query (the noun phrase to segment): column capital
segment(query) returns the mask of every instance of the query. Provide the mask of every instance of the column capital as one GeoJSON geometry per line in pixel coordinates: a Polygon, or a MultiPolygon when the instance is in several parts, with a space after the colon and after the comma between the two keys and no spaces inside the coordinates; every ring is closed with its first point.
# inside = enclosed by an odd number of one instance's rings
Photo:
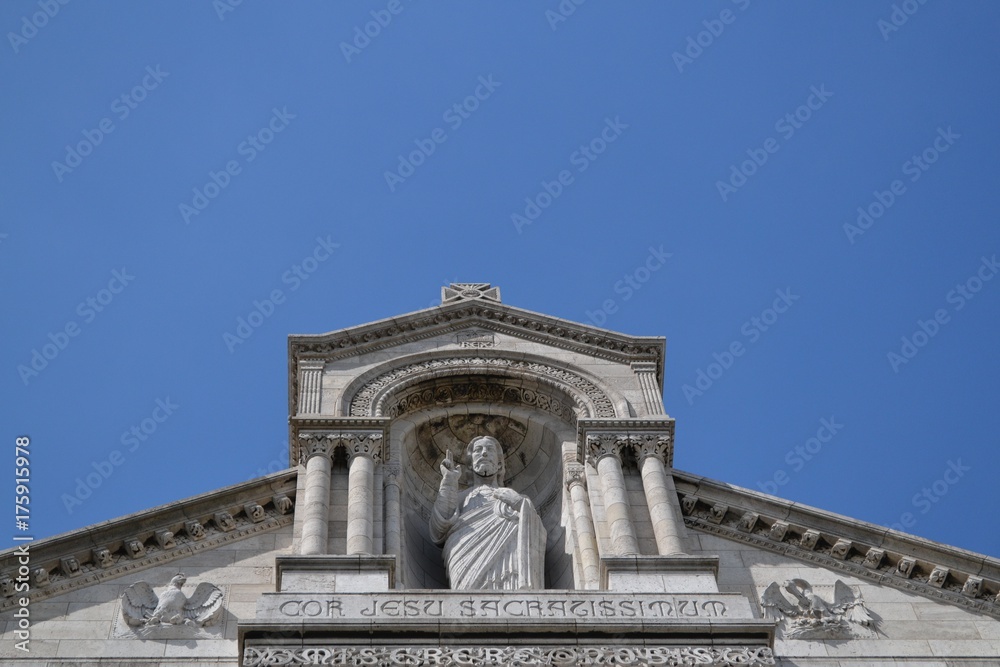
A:
{"type": "Polygon", "coordinates": [[[304,432],[298,433],[299,449],[299,463],[304,464],[310,459],[315,456],[322,456],[331,459],[337,445],[328,433],[304,432]]]}
{"type": "Polygon", "coordinates": [[[579,463],[567,463],[565,467],[565,473],[564,475],[566,488],[569,490],[575,485],[579,485],[586,489],[587,487],[587,480],[585,466],[579,463]]]}
{"type": "Polygon", "coordinates": [[[622,461],[622,449],[626,443],[626,435],[621,433],[591,433],[586,436],[587,456],[587,461],[596,467],[599,461],[604,458],[610,456],[614,457],[620,464],[622,461]]]}
{"type": "Polygon", "coordinates": [[[382,452],[383,434],[378,431],[366,431],[364,432],[350,432],[338,434],[339,443],[344,447],[349,460],[359,457],[366,457],[378,462],[382,460],[382,452]]]}
{"type": "Polygon", "coordinates": [[[302,358],[297,360],[298,369],[301,371],[321,371],[325,368],[326,361],[325,359],[317,358],[302,358]]]}
{"type": "Polygon", "coordinates": [[[401,467],[397,464],[384,464],[382,467],[384,483],[389,484],[398,484],[401,473],[401,467]]]}
{"type": "Polygon", "coordinates": [[[638,465],[641,467],[644,460],[649,457],[654,457],[663,462],[666,467],[670,465],[673,440],[672,433],[637,433],[630,436],[629,443],[633,448],[638,465]]]}

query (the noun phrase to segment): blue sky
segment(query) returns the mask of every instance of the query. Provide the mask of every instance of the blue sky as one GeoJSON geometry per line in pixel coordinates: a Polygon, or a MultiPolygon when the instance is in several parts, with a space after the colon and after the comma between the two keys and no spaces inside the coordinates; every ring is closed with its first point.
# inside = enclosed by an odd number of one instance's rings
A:
{"type": "MultiPolygon", "coordinates": [[[[665,404],[677,421],[676,467],[998,557],[997,505],[1000,290],[997,257],[999,6],[985,2],[766,3],[746,0],[693,3],[503,2],[92,3],[33,0],[1,5],[0,262],[6,305],[1,352],[5,480],[12,497],[15,437],[31,436],[30,533],[45,537],[252,478],[287,462],[286,335],[334,330],[435,305],[446,282],[488,282],[501,286],[504,303],[628,333],[667,336],[665,404]],[[86,476],[107,472],[93,488],[86,476]]],[[[12,515],[3,537],[19,534],[12,515]]]]}

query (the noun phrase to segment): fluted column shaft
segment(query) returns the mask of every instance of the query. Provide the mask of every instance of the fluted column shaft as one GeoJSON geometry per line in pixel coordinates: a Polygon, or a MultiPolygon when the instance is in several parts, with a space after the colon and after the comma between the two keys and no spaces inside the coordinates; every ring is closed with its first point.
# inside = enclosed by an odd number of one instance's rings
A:
{"type": "Polygon", "coordinates": [[[579,555],[585,589],[597,589],[599,585],[599,555],[589,498],[586,488],[586,474],[583,466],[579,464],[569,464],[567,471],[568,481],[567,483],[571,501],[571,511],[573,516],[577,548],[579,555]]]}

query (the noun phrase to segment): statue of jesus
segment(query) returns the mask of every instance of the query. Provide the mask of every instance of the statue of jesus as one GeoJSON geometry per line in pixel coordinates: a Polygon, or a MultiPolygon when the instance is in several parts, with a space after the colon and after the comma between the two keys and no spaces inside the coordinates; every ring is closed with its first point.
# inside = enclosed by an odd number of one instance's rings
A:
{"type": "Polygon", "coordinates": [[[471,463],[473,481],[471,486],[460,493],[458,486],[463,467],[455,463],[449,449],[440,467],[442,478],[430,521],[430,535],[437,545],[443,545],[443,553],[451,588],[455,590],[497,590],[544,589],[544,564],[546,531],[530,499],[514,490],[503,486],[505,468],[503,453],[499,442],[489,435],[472,439],[465,452],[471,463]]]}

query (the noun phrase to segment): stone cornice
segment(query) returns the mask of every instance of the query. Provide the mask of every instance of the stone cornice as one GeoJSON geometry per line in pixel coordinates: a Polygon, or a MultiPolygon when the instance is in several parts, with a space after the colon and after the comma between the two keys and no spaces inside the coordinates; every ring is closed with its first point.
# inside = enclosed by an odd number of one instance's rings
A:
{"type": "Polygon", "coordinates": [[[626,448],[633,448],[636,460],[640,460],[643,454],[640,449],[649,436],[659,436],[665,438],[658,451],[661,459],[668,468],[672,466],[673,458],[673,439],[675,428],[675,419],[668,417],[648,417],[644,418],[614,418],[608,419],[582,418],[577,421],[578,435],[578,462],[591,461],[596,463],[596,459],[611,452],[605,451],[610,445],[595,450],[591,443],[596,440],[617,442],[618,458],[621,459],[621,451],[626,448]]]}
{"type": "MultiPolygon", "coordinates": [[[[287,470],[263,477],[46,539],[29,542],[31,577],[31,600],[41,600],[126,574],[172,561],[231,542],[244,539],[291,524],[296,486],[296,470],[287,470]]],[[[18,577],[18,557],[16,548],[0,553],[0,613],[16,606],[16,595],[8,590],[7,581],[18,577]]]]}
{"type": "Polygon", "coordinates": [[[420,340],[471,327],[475,327],[573,351],[586,355],[628,364],[635,362],[655,362],[657,370],[657,380],[662,386],[662,372],[666,340],[662,337],[642,337],[630,336],[498,303],[481,300],[457,302],[319,335],[290,335],[288,342],[289,374],[289,413],[295,415],[298,377],[298,360],[321,359],[328,361],[384,349],[410,341],[420,340]]]}
{"type": "Polygon", "coordinates": [[[686,525],[692,528],[874,582],[1000,618],[1000,560],[937,543],[890,529],[675,470],[674,477],[686,525]]]}

